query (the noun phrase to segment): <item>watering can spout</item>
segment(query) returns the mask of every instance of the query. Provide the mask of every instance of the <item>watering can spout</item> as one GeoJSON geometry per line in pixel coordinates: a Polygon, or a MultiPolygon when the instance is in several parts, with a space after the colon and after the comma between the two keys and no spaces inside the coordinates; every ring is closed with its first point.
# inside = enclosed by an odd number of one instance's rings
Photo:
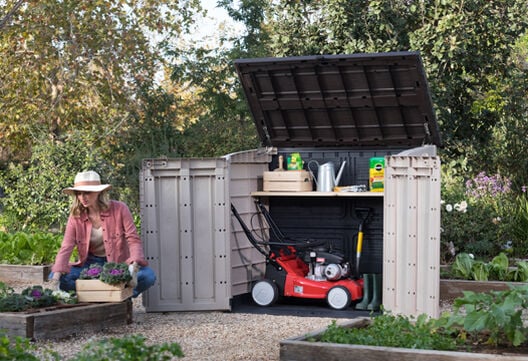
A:
{"type": "Polygon", "coordinates": [[[344,160],[339,170],[334,182],[334,186],[338,186],[346,163],[344,160]]]}

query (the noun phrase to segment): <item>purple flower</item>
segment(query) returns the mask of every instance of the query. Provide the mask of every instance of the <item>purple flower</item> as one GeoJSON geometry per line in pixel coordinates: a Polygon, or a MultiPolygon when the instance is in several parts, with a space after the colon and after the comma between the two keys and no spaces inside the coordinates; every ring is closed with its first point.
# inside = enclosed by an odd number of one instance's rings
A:
{"type": "Polygon", "coordinates": [[[112,275],[119,275],[123,274],[123,271],[118,269],[112,269],[109,273],[112,275]]]}
{"type": "Polygon", "coordinates": [[[92,269],[88,269],[86,272],[88,275],[94,277],[99,275],[101,271],[101,269],[95,268],[90,268],[92,269]]]}
{"type": "Polygon", "coordinates": [[[477,199],[487,197],[495,197],[511,192],[511,180],[506,177],[502,177],[499,173],[493,176],[488,176],[485,172],[481,172],[473,179],[468,180],[466,183],[466,191],[467,195],[471,196],[477,199]]]}
{"type": "Polygon", "coordinates": [[[41,291],[37,289],[33,289],[31,292],[31,296],[35,298],[39,298],[42,297],[42,293],[41,291]]]}

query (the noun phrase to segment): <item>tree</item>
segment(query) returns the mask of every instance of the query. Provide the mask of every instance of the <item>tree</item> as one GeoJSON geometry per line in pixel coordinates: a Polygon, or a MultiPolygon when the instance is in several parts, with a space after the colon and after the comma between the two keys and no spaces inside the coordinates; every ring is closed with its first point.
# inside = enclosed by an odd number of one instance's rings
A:
{"type": "Polygon", "coordinates": [[[171,78],[180,88],[192,93],[193,101],[189,102],[186,114],[190,115],[179,141],[179,148],[184,156],[219,156],[236,151],[250,149],[258,146],[257,133],[234,69],[233,60],[239,58],[263,56],[267,54],[268,32],[264,26],[265,14],[269,2],[264,0],[241,0],[236,7],[233,0],[221,0],[218,5],[224,7],[235,21],[243,22],[246,30],[243,34],[234,36],[222,34],[220,46],[213,48],[205,46],[188,49],[171,48],[169,53],[176,59],[171,78]]]}
{"type": "MultiPolygon", "coordinates": [[[[280,0],[272,3],[268,26],[273,29],[269,47],[274,55],[281,56],[346,53],[379,52],[407,50],[421,51],[439,124],[445,144],[443,154],[448,159],[468,155],[475,169],[495,171],[499,164],[491,164],[488,159],[496,159],[496,139],[503,137],[505,124],[510,128],[509,135],[526,123],[526,95],[518,79],[526,79],[526,68],[521,69],[512,62],[516,42],[528,30],[528,8],[523,0],[421,0],[351,1],[341,0],[297,1],[280,0]]],[[[526,146],[520,146],[527,152],[526,146]]]]}
{"type": "MultiPolygon", "coordinates": [[[[158,88],[156,80],[168,60],[160,50],[166,44],[173,41],[192,24],[194,13],[201,10],[199,0],[185,0],[166,2],[159,0],[85,0],[58,1],[48,0],[17,2],[8,0],[0,2],[0,13],[5,14],[0,31],[0,183],[4,196],[0,199],[1,223],[14,229],[56,227],[66,212],[66,199],[61,196],[60,189],[71,182],[76,172],[89,169],[99,170],[103,178],[111,182],[116,193],[137,212],[137,172],[130,176],[129,155],[141,149],[145,157],[159,154],[161,143],[159,139],[153,148],[147,148],[141,134],[143,123],[156,128],[158,123],[149,120],[151,105],[166,103],[161,92],[157,101],[152,100],[158,88]]],[[[166,113],[165,126],[178,128],[177,119],[166,113]]],[[[168,137],[176,134],[171,129],[168,137]]]]}
{"type": "MultiPolygon", "coordinates": [[[[156,46],[171,41],[192,22],[192,15],[199,6],[199,0],[192,0],[164,2],[157,0],[80,0],[64,1],[40,0],[26,2],[9,17],[0,34],[0,115],[0,138],[5,159],[28,159],[34,142],[43,136],[59,140],[72,130],[90,131],[100,135],[94,142],[106,146],[115,144],[121,135],[129,129],[127,123],[131,113],[140,105],[139,87],[151,86],[166,59],[156,46]]],[[[14,6],[12,1],[5,1],[0,4],[0,12],[5,13],[14,6]]]]}

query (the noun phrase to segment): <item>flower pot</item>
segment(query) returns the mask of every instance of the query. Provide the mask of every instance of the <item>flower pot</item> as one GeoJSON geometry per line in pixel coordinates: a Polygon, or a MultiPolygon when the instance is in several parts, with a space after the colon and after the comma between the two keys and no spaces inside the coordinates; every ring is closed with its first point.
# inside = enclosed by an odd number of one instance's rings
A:
{"type": "Polygon", "coordinates": [[[124,284],[113,285],[107,284],[99,280],[79,280],[76,281],[76,291],[79,302],[120,302],[132,296],[133,289],[124,284]]]}

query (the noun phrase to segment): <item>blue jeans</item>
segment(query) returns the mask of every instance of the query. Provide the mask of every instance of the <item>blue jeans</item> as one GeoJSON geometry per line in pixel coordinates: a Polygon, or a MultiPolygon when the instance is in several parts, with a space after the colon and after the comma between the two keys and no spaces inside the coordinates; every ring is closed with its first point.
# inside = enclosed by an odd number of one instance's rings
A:
{"type": "MultiPolygon", "coordinates": [[[[106,257],[98,257],[90,254],[87,259],[84,265],[71,267],[70,273],[62,275],[60,279],[60,289],[64,291],[76,291],[75,281],[80,277],[82,270],[90,267],[90,265],[95,264],[103,265],[107,262],[106,257]]],[[[141,267],[140,268],[137,275],[137,286],[134,288],[132,297],[136,297],[154,284],[156,280],[156,274],[149,266],[141,267]]],[[[53,272],[50,272],[49,279],[53,278],[53,272]]]]}

